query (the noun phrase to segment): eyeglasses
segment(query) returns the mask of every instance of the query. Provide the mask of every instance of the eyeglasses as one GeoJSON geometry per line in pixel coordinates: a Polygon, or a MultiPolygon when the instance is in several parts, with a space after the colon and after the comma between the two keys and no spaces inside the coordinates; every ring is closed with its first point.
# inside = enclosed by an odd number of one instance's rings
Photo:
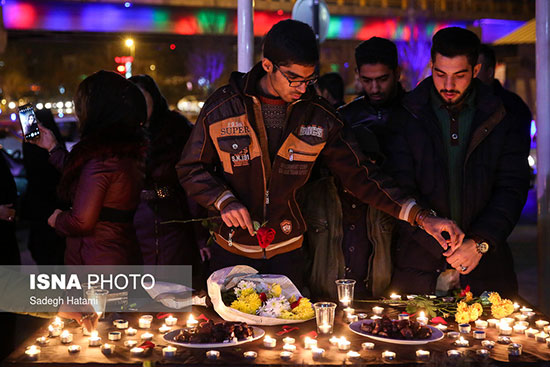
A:
{"type": "Polygon", "coordinates": [[[275,64],[273,64],[275,68],[279,70],[283,76],[289,83],[289,87],[298,87],[304,84],[307,86],[309,86],[317,82],[318,78],[317,75],[313,78],[305,80],[291,80],[286,73],[281,70],[279,66],[275,64]]]}

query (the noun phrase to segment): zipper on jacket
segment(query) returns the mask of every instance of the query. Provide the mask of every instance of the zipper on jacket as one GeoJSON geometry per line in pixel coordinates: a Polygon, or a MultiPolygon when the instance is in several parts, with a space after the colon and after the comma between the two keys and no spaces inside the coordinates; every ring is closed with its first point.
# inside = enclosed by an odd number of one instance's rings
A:
{"type": "Polygon", "coordinates": [[[317,155],[314,153],[299,151],[297,151],[291,148],[288,149],[289,157],[289,161],[293,161],[294,159],[294,154],[304,155],[309,156],[313,156],[317,155]]]}
{"type": "Polygon", "coordinates": [[[269,190],[266,190],[265,197],[265,205],[269,205],[270,201],[269,196],[269,190]]]}

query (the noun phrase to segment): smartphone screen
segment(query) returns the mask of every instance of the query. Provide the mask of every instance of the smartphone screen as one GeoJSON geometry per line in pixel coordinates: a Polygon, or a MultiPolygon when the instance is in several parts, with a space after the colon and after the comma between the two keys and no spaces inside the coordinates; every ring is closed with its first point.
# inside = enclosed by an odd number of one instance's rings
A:
{"type": "Polygon", "coordinates": [[[26,140],[34,139],[38,137],[39,135],[38,121],[35,114],[33,107],[29,104],[19,107],[19,119],[21,126],[23,134],[26,140]]]}

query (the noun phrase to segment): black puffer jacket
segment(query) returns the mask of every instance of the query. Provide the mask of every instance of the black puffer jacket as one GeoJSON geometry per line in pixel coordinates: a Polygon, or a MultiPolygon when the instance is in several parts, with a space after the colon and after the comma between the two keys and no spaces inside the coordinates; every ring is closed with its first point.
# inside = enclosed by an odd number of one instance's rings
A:
{"type": "MultiPolygon", "coordinates": [[[[484,255],[478,267],[469,274],[461,277],[462,284],[469,284],[475,293],[492,290],[509,294],[517,291],[517,283],[513,267],[513,261],[506,240],[516,224],[526,200],[529,184],[529,174],[528,157],[530,145],[529,123],[506,112],[500,99],[478,80],[474,79],[474,87],[477,91],[476,108],[468,147],[463,166],[462,209],[462,226],[467,238],[487,240],[492,250],[484,255]]],[[[392,135],[387,144],[385,170],[393,176],[407,192],[416,196],[420,205],[432,208],[441,216],[450,217],[449,188],[447,162],[440,124],[433,111],[430,100],[430,92],[434,84],[430,76],[403,99],[403,106],[391,121],[392,135]]],[[[395,259],[394,285],[401,291],[420,293],[433,291],[438,274],[447,267],[442,248],[435,240],[420,229],[399,223],[395,259]]]]}

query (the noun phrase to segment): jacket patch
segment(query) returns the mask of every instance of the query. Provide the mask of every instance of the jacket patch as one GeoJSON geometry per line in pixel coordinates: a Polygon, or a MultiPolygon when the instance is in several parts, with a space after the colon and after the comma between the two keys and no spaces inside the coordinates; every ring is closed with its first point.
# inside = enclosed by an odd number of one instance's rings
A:
{"type": "Polygon", "coordinates": [[[278,169],[278,173],[286,175],[292,175],[303,176],[308,174],[309,172],[310,164],[284,163],[285,162],[281,163],[278,169]]]}
{"type": "Polygon", "coordinates": [[[234,167],[239,167],[248,166],[250,163],[250,156],[248,147],[245,147],[244,149],[239,152],[235,154],[231,154],[231,161],[234,167]]]}
{"type": "Polygon", "coordinates": [[[312,136],[317,137],[322,139],[323,138],[324,128],[320,126],[316,125],[308,125],[306,126],[302,126],[300,127],[299,136],[312,136]]]}
{"type": "Polygon", "coordinates": [[[287,235],[289,235],[291,233],[292,229],[292,222],[289,220],[283,220],[280,224],[281,230],[287,235]]]}
{"type": "Polygon", "coordinates": [[[225,126],[220,129],[220,136],[242,135],[248,134],[251,132],[250,131],[249,127],[244,125],[243,122],[239,121],[229,121],[224,124],[225,126]]]}

